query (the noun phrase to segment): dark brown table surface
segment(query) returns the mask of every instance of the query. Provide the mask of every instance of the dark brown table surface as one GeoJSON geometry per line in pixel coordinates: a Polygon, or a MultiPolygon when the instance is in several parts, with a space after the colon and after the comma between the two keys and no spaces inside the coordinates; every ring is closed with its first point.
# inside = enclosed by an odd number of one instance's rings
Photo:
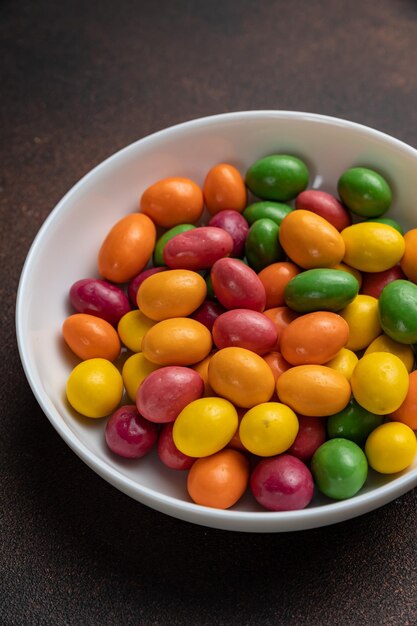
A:
{"type": "Polygon", "coordinates": [[[0,7],[1,54],[0,69],[1,340],[0,495],[0,624],[5,625],[223,625],[417,625],[417,493],[416,489],[379,510],[332,527],[288,534],[242,534],[203,528],[162,515],[126,497],[89,470],[61,440],[35,401],[24,376],[15,343],[14,312],[17,284],[24,259],[37,230],[62,195],[87,171],[118,149],[143,136],[170,125],[201,116],[235,110],[260,109],[302,110],[338,116],[378,128],[417,147],[417,1],[258,0],[103,1],[1,0],[0,7]]]}

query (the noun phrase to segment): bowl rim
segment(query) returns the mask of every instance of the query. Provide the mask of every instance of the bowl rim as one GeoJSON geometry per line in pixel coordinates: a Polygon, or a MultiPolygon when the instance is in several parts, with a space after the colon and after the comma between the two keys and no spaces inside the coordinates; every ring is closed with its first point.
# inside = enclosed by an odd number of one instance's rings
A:
{"type": "Polygon", "coordinates": [[[417,469],[406,473],[401,473],[387,484],[376,487],[368,492],[360,493],[349,499],[338,501],[330,501],[324,505],[293,511],[248,511],[215,509],[166,495],[136,482],[91,452],[68,426],[45,393],[38,385],[31,371],[29,350],[24,338],[24,294],[27,290],[30,271],[42,244],[43,236],[65,208],[69,200],[88,182],[115,162],[138,148],[156,140],[212,123],[249,120],[261,117],[323,123],[363,132],[374,137],[385,141],[417,158],[417,149],[386,133],[356,122],[323,114],[298,111],[260,109],[228,112],[188,120],[154,132],[128,144],[106,158],[86,173],[65,193],[42,223],[30,246],[21,271],[16,296],[15,321],[18,351],[25,375],[36,400],[54,428],[70,448],[92,469],[113,486],[142,503],[177,518],[205,526],[248,532],[279,532],[306,529],[335,523],[361,515],[391,501],[417,485],[417,469]],[[242,524],[239,529],[234,522],[242,524]]]}

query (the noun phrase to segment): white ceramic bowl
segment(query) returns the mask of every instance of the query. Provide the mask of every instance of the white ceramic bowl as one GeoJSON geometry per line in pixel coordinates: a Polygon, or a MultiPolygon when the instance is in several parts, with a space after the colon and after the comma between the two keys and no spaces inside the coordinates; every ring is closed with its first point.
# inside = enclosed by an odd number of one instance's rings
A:
{"type": "Polygon", "coordinates": [[[67,293],[72,283],[81,278],[97,275],[96,257],[99,246],[111,226],[124,215],[137,209],[140,195],[148,185],[165,176],[187,176],[202,185],[206,172],[218,162],[231,162],[243,173],[256,159],[272,153],[288,153],[298,155],[307,162],[311,173],[310,186],[334,192],[339,175],[350,166],[361,165],[375,168],[386,176],[393,188],[394,202],[389,214],[407,228],[417,225],[415,206],[417,194],[417,150],[381,132],[344,120],[307,113],[278,111],[254,111],[224,114],[191,121],[159,132],[136,142],[115,154],[94,169],[69,191],[47,218],[32,245],[22,272],[18,293],[16,314],[18,345],[26,376],[41,407],[59,434],[82,460],[108,482],[135,499],[157,510],[181,519],[208,526],[239,531],[278,532],[324,526],[356,516],[376,508],[396,498],[417,484],[417,463],[402,473],[389,477],[371,473],[359,495],[338,503],[317,495],[308,509],[291,512],[271,512],[260,509],[249,494],[230,510],[223,511],[199,506],[189,500],[185,487],[185,474],[166,469],[154,453],[138,461],[119,460],[107,450],[104,440],[105,421],[77,417],[68,407],[65,398],[65,384],[71,369],[78,360],[67,357],[60,334],[62,322],[69,313],[67,293]]]}

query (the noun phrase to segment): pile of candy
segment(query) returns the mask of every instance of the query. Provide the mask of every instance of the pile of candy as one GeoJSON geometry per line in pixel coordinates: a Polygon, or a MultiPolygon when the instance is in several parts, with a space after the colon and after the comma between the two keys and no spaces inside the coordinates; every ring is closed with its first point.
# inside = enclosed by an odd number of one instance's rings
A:
{"type": "Polygon", "coordinates": [[[249,488],[260,505],[274,511],[302,509],[310,503],[315,487],[331,499],[344,499],[356,495],[367,480],[368,468],[386,474],[401,472],[413,462],[417,448],[417,372],[414,368],[413,344],[417,343],[417,228],[404,234],[399,224],[385,216],[393,198],[388,182],[374,170],[357,166],[340,173],[336,195],[309,188],[309,170],[297,156],[279,154],[257,160],[244,176],[231,164],[218,164],[208,172],[202,188],[188,178],[161,179],[142,193],[139,212],[127,215],[112,227],[98,253],[98,278],[82,278],[70,287],[69,297],[75,312],[63,324],[63,339],[81,361],[71,372],[66,387],[68,401],[74,410],[90,418],[107,418],[105,438],[111,452],[129,459],[141,458],[155,446],[161,462],[171,469],[188,471],[187,490],[194,503],[223,509],[233,506],[249,488]]]}

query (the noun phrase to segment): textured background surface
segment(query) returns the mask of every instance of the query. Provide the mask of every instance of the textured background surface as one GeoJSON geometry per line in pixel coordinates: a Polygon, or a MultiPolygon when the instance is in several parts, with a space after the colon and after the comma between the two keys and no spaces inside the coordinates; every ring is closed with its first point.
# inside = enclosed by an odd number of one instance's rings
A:
{"type": "Polygon", "coordinates": [[[246,109],[294,109],[340,116],[378,128],[417,147],[417,5],[414,0],[346,1],[319,0],[265,1],[233,0],[136,2],[132,0],[73,2],[0,0],[1,74],[0,125],[1,289],[0,548],[0,624],[9,625],[250,624],[360,626],[417,624],[417,494],[416,490],[373,513],[329,528],[281,535],[236,534],[197,527],[162,515],[128,499],[90,471],[60,439],[34,400],[20,365],[14,334],[14,303],[21,266],[36,232],[57,201],[88,170],[122,146],[166,126],[207,114],[246,109]]]}

